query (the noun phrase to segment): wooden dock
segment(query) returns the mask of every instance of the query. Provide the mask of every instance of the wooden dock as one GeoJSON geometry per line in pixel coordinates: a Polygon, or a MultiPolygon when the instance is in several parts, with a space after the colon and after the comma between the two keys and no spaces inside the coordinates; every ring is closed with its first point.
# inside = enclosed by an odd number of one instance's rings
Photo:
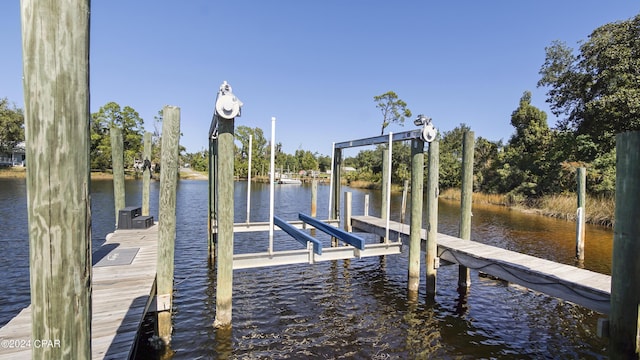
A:
{"type": "MultiPolygon", "coordinates": [[[[158,224],[146,229],[119,230],[107,236],[107,242],[93,253],[92,300],[92,338],[91,342],[93,359],[128,359],[134,349],[138,330],[152,299],[150,295],[155,292],[158,234],[158,224]]],[[[31,359],[31,347],[43,345],[31,338],[31,314],[30,306],[23,310],[0,330],[0,340],[4,341],[0,353],[0,359],[31,359]],[[19,341],[13,347],[7,341],[19,341]]],[[[54,347],[56,339],[44,339],[52,342],[54,347]]]]}
{"type": "MultiPolygon", "coordinates": [[[[610,276],[579,268],[492,246],[439,233],[437,239],[438,248],[437,253],[438,258],[444,261],[465,266],[516,284],[559,298],[569,301],[604,314],[608,314],[610,310],[610,298],[611,280],[610,276]]],[[[352,224],[354,231],[359,230],[385,237],[386,227],[386,221],[380,218],[368,216],[352,216],[352,224]]],[[[389,231],[390,239],[408,241],[411,226],[390,220],[389,231]]],[[[423,251],[426,238],[426,230],[422,229],[421,234],[423,251]]]]}

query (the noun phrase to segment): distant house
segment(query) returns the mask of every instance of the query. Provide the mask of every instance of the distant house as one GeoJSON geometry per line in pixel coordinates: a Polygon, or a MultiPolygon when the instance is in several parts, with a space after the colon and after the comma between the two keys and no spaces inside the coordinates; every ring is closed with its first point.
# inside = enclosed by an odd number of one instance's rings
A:
{"type": "Polygon", "coordinates": [[[25,144],[24,142],[20,142],[13,148],[11,152],[0,152],[0,166],[26,166],[26,159],[25,144]]]}
{"type": "Polygon", "coordinates": [[[346,172],[355,172],[356,170],[356,169],[352,167],[347,166],[342,169],[346,172]]]}

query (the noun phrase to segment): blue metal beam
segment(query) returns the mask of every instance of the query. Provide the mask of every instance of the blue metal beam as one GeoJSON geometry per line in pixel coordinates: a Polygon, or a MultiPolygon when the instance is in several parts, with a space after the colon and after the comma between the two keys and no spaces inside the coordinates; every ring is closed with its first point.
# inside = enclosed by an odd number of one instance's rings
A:
{"type": "Polygon", "coordinates": [[[309,216],[303,213],[299,213],[299,219],[308,224],[309,224],[322,231],[361,250],[365,250],[365,240],[357,236],[345,231],[341,229],[327,224],[309,216]]]}
{"type": "Polygon", "coordinates": [[[306,246],[309,241],[313,244],[314,253],[318,255],[322,255],[322,246],[319,240],[300,230],[289,224],[281,218],[274,216],[274,224],[280,228],[302,244],[306,246]]]}

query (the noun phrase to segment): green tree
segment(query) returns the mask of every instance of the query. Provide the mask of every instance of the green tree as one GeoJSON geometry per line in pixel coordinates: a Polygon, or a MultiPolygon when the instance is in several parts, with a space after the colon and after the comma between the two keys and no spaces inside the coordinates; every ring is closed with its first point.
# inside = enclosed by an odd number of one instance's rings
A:
{"type": "Polygon", "coordinates": [[[551,182],[554,177],[550,176],[554,166],[559,170],[559,165],[549,159],[548,155],[550,154],[552,135],[546,120],[546,113],[531,105],[531,93],[526,91],[520,99],[519,107],[511,115],[511,125],[515,127],[515,132],[509,141],[505,151],[504,163],[509,165],[502,174],[506,177],[504,192],[514,191],[527,197],[540,195],[543,193],[551,191],[552,187],[551,182]]]}
{"type": "Polygon", "coordinates": [[[460,188],[461,186],[462,152],[463,134],[471,129],[464,123],[452,130],[441,134],[439,157],[440,165],[439,169],[440,179],[439,183],[442,189],[455,188],[460,188]]]}
{"type": "Polygon", "coordinates": [[[111,166],[111,145],[109,128],[114,127],[118,127],[122,130],[125,167],[133,166],[135,159],[142,159],[142,154],[143,120],[135,110],[128,106],[121,108],[120,105],[114,102],[110,102],[100,108],[98,112],[92,114],[91,123],[91,168],[104,170],[111,166]]]}
{"type": "Polygon", "coordinates": [[[381,129],[381,135],[384,135],[384,130],[390,123],[394,122],[403,125],[406,118],[411,117],[412,113],[407,107],[407,105],[403,100],[399,99],[397,94],[391,90],[383,94],[378,95],[373,98],[377,108],[381,110],[383,118],[381,129]]]}
{"type": "Polygon", "coordinates": [[[268,152],[268,142],[265,138],[262,129],[258,128],[252,128],[242,125],[235,128],[235,138],[241,145],[237,147],[236,154],[237,161],[236,165],[243,169],[239,172],[235,172],[239,175],[247,177],[248,173],[249,139],[251,135],[252,176],[268,168],[270,160],[268,152]]]}
{"type": "Polygon", "coordinates": [[[15,104],[10,105],[7,98],[0,98],[0,152],[6,152],[10,151],[19,143],[25,140],[24,127],[24,117],[22,109],[17,108],[15,104]]]}
{"type": "Polygon", "coordinates": [[[537,85],[549,88],[547,95],[553,113],[557,116],[566,116],[558,122],[559,130],[569,130],[578,135],[589,135],[597,145],[599,154],[609,153],[615,145],[615,133],[640,129],[640,36],[640,14],[631,19],[607,24],[594,30],[587,41],[582,42],[577,54],[563,42],[556,41],[546,48],[546,60],[540,71],[541,79],[537,85]]]}

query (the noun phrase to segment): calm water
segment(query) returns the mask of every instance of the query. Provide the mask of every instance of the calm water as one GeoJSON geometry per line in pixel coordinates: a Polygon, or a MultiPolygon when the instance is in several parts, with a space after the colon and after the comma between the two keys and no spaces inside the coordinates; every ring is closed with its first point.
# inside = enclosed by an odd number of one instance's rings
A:
{"type": "MultiPolygon", "coordinates": [[[[234,271],[233,330],[220,332],[211,326],[215,318],[215,271],[207,266],[207,182],[182,180],[178,186],[174,330],[172,341],[173,359],[220,358],[249,359],[287,358],[347,359],[394,359],[559,358],[563,359],[606,358],[606,342],[596,336],[597,313],[520,287],[481,277],[472,270],[472,285],[467,295],[461,295],[456,291],[457,266],[441,267],[438,272],[438,293],[433,303],[427,301],[422,287],[417,300],[408,301],[406,287],[408,247],[403,248],[403,255],[321,263],[234,271]]],[[[575,224],[490,206],[474,206],[471,239],[497,246],[573,265],[575,224]]],[[[28,242],[26,211],[26,185],[24,180],[0,179],[0,245],[4,254],[0,260],[0,325],[4,325],[29,303],[28,242]]],[[[115,224],[111,181],[92,181],[93,247],[98,247],[115,224]]],[[[587,232],[585,268],[610,275],[612,231],[588,225],[587,232]]],[[[288,220],[295,219],[298,212],[310,212],[310,186],[276,186],[276,214],[288,220]]],[[[251,199],[251,221],[268,221],[269,190],[266,185],[253,183],[251,199]]],[[[268,245],[267,233],[235,234],[235,253],[265,251],[268,245]]],[[[439,231],[454,236],[458,231],[459,205],[440,200],[439,231]]],[[[246,221],[246,183],[237,182],[235,222],[246,221]]],[[[141,181],[127,181],[127,205],[140,205],[141,181]]],[[[319,185],[318,218],[326,218],[328,213],[328,185],[319,185]]],[[[276,231],[275,250],[302,247],[285,234],[276,231]]],[[[365,190],[347,189],[353,192],[354,215],[362,214],[365,190]]],[[[157,219],[158,183],[152,183],[151,212],[157,219]]],[[[379,214],[380,195],[371,191],[371,215],[379,214]]],[[[399,219],[400,193],[392,199],[392,219],[399,219]]],[[[141,358],[161,358],[143,341],[141,358]]],[[[329,238],[318,236],[328,247],[329,238]]]]}

